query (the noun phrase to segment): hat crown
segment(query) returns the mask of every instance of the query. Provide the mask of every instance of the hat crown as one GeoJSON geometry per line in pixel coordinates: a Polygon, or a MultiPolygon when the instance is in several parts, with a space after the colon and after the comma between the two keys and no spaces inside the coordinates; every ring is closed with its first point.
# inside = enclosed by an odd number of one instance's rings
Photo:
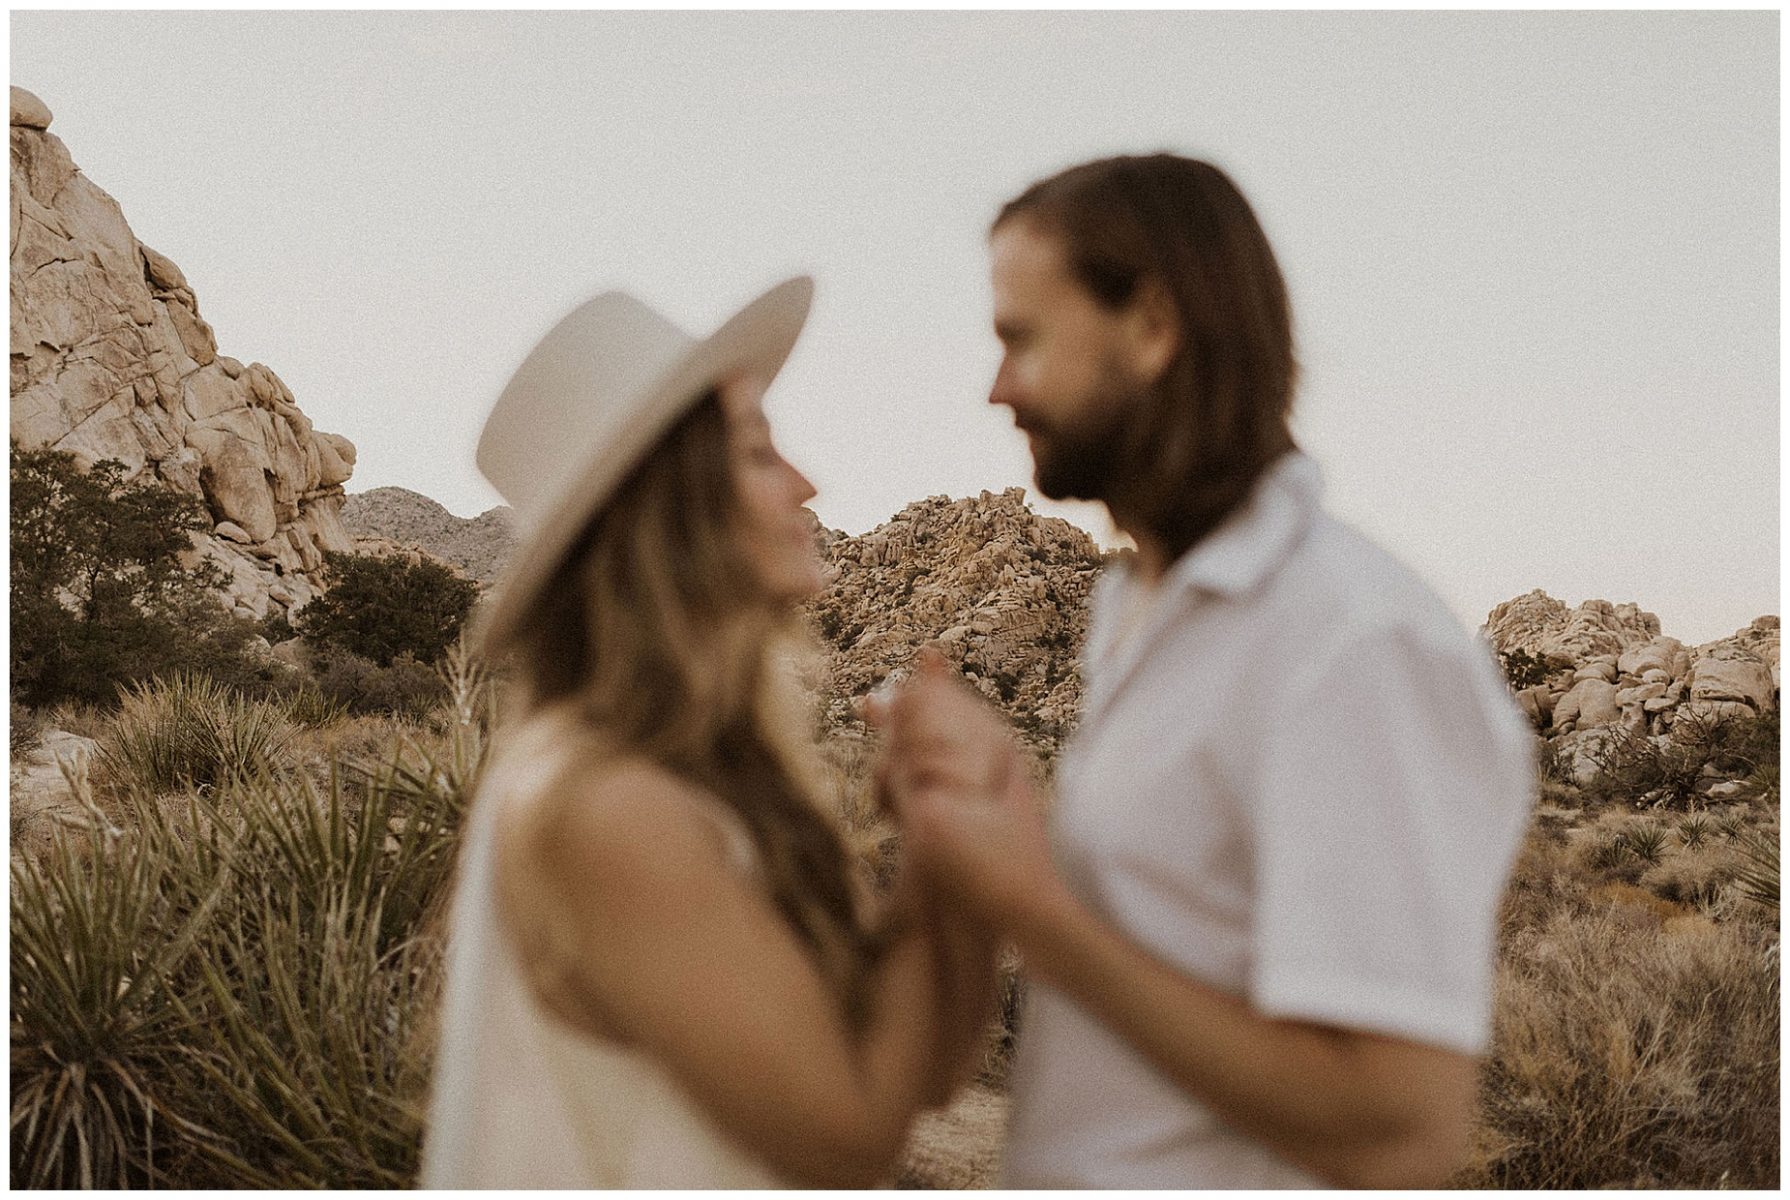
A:
{"type": "Polygon", "coordinates": [[[510,506],[519,532],[535,525],[584,467],[592,448],[611,441],[653,393],[654,385],[689,355],[697,340],[634,296],[613,290],[576,307],[540,340],[511,378],[489,416],[477,449],[478,467],[510,506]]]}

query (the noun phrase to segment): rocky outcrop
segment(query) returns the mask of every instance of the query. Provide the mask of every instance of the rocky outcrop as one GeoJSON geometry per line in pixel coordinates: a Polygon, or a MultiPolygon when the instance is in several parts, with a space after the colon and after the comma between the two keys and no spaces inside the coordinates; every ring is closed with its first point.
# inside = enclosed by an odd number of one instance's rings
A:
{"type": "Polygon", "coordinates": [[[1481,632],[1502,656],[1521,651],[1556,664],[1546,681],[1516,691],[1517,702],[1547,738],[1567,738],[1566,751],[1589,770],[1605,734],[1619,730],[1664,738],[1685,716],[1754,716],[1778,705],[1779,618],[1764,615],[1731,636],[1691,648],[1661,633],[1658,618],[1633,605],[1590,599],[1574,609],[1538,590],[1495,606],[1481,632]]]}
{"type": "Polygon", "coordinates": [[[1589,600],[1572,609],[1538,589],[1497,605],[1488,616],[1482,631],[1502,653],[1519,647],[1532,654],[1561,658],[1577,663],[1602,655],[1620,656],[1623,652],[1660,636],[1659,618],[1631,603],[1617,605],[1604,600],[1589,600]]]}
{"type": "Polygon", "coordinates": [[[301,605],[319,590],[312,577],[327,550],[352,551],[353,539],[341,523],[342,486],[352,473],[356,450],[346,438],[315,430],[284,383],[266,366],[221,355],[191,286],[174,263],[136,239],[116,202],[79,172],[63,142],[48,131],[52,114],[33,94],[13,87],[11,137],[11,436],[28,448],[52,447],[73,453],[85,466],[105,458],[120,460],[132,480],[146,475],[204,500],[216,524],[211,534],[197,539],[193,554],[216,561],[228,575],[227,594],[238,614],[257,617],[301,605]]]}
{"type": "Polygon", "coordinates": [[[399,487],[382,487],[346,496],[342,511],[342,521],[363,551],[380,551],[389,546],[413,547],[457,568],[463,574],[484,584],[492,583],[516,545],[509,509],[499,505],[474,518],[460,518],[427,496],[399,487]]]}
{"type": "Polygon", "coordinates": [[[829,725],[860,730],[853,703],[859,697],[904,672],[920,646],[935,645],[964,671],[971,684],[1007,713],[1030,744],[1052,753],[1074,728],[1081,712],[1082,682],[1077,660],[1086,634],[1089,591],[1102,565],[1102,554],[1090,536],[1061,518],[1036,516],[1025,503],[1023,488],[958,500],[937,496],[911,504],[875,530],[857,537],[816,530],[831,578],[826,592],[808,606],[828,650],[824,687],[829,725]]]}

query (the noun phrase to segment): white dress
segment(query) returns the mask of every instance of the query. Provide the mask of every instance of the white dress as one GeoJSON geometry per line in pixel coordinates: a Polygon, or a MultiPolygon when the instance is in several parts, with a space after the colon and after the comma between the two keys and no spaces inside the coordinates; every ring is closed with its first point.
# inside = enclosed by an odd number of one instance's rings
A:
{"type": "MultiPolygon", "coordinates": [[[[422,1153],[421,1185],[426,1188],[783,1188],[787,1186],[714,1124],[663,1067],[639,1051],[593,1037],[566,1024],[538,1001],[527,984],[512,941],[498,918],[493,881],[494,814],[510,794],[548,784],[562,752],[573,740],[562,715],[539,714],[501,739],[469,812],[450,917],[447,972],[428,1126],[422,1153]]],[[[751,870],[755,852],[743,825],[718,806],[715,814],[729,834],[740,866],[751,870]]]]}

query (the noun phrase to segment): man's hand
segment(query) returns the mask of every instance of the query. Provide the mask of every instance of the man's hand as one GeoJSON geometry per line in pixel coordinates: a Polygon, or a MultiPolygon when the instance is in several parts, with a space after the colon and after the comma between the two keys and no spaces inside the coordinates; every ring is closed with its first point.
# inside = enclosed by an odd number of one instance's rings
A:
{"type": "Polygon", "coordinates": [[[965,686],[943,657],[930,650],[921,653],[914,676],[879,716],[889,741],[883,771],[885,790],[918,871],[943,892],[991,925],[1005,928],[1026,920],[1040,904],[1054,900],[1063,889],[1055,871],[1041,808],[1030,784],[1026,765],[1003,720],[965,686]]]}

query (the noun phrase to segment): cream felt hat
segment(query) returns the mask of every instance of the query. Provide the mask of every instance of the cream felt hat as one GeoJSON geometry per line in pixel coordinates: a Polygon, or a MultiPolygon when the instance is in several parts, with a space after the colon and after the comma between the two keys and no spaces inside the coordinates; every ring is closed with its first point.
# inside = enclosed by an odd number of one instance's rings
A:
{"type": "Polygon", "coordinates": [[[782,282],[752,302],[707,338],[694,338],[633,296],[612,290],[577,306],[541,339],[514,374],[486,418],[476,453],[477,466],[510,506],[518,543],[510,564],[474,619],[473,637],[486,647],[504,643],[570,548],[634,466],[641,462],[663,434],[708,390],[736,375],[775,376],[795,344],[810,307],[814,282],[805,275],[782,282]]]}

